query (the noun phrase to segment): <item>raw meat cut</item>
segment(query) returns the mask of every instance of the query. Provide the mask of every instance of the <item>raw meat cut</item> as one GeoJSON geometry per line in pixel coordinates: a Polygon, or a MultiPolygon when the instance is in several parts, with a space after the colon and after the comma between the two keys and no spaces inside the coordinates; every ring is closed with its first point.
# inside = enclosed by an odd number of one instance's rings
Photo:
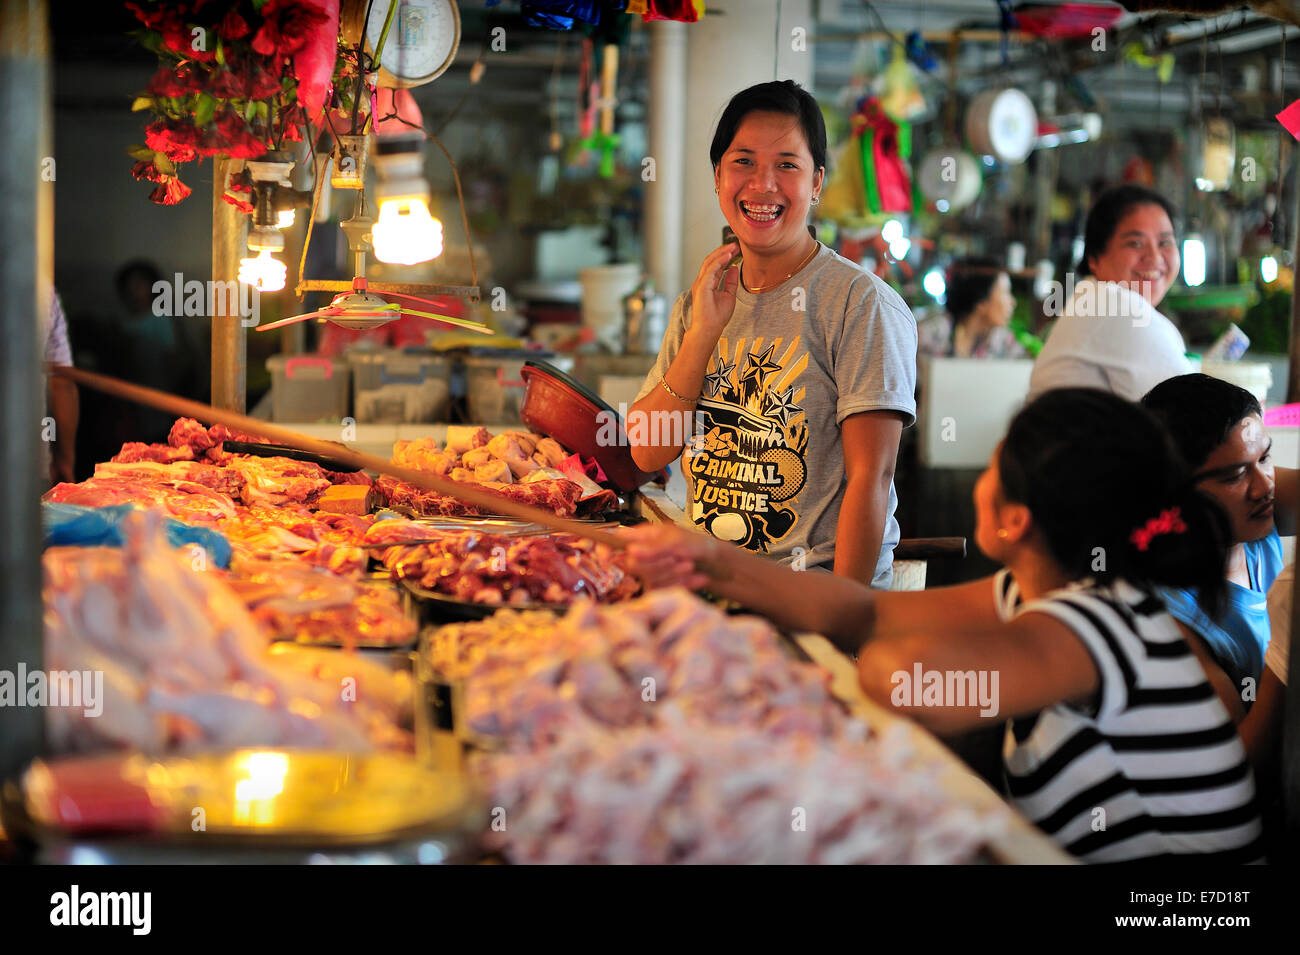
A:
{"type": "MultiPolygon", "coordinates": [[[[384,474],[375,481],[375,486],[388,506],[406,507],[419,516],[456,516],[475,515],[483,513],[479,508],[453,497],[420,488],[384,474]]],[[[473,485],[507,499],[548,510],[562,517],[570,517],[576,513],[582,489],[571,481],[562,479],[538,481],[528,484],[505,484],[491,483],[473,485]]]]}
{"type": "Polygon", "coordinates": [[[413,642],[417,631],[417,622],[404,611],[399,594],[390,582],[352,580],[291,558],[261,558],[236,561],[229,576],[230,586],[245,602],[255,620],[275,639],[290,639],[300,643],[337,643],[349,647],[356,645],[371,647],[399,646],[413,642]]]}
{"type": "Polygon", "coordinates": [[[561,620],[536,611],[527,616],[507,609],[482,622],[448,625],[433,633],[428,646],[430,667],[448,681],[463,681],[465,688],[465,726],[474,733],[501,738],[509,745],[528,748],[548,744],[572,729],[593,723],[612,726],[652,725],[670,701],[690,722],[748,726],[775,736],[800,735],[814,740],[841,734],[852,720],[827,689],[828,676],[817,666],[788,658],[774,629],[757,617],[727,615],[682,589],[662,590],[611,607],[578,601],[561,620]]]}
{"type": "Polygon", "coordinates": [[[474,764],[490,784],[493,803],[502,808],[507,826],[486,836],[511,862],[541,864],[946,864],[973,862],[981,847],[1006,830],[1006,814],[975,811],[946,796],[936,778],[938,768],[916,756],[902,732],[871,739],[844,737],[812,746],[797,737],[775,737],[749,726],[701,726],[667,715],[658,727],[616,731],[589,728],[540,751],[478,756],[474,764]]]}
{"type": "Polygon", "coordinates": [[[411,579],[426,589],[461,600],[489,604],[566,604],[582,596],[602,601],[621,600],[634,594],[640,585],[623,567],[621,556],[602,545],[561,533],[540,537],[524,537],[466,531],[440,532],[416,522],[378,521],[368,536],[378,542],[401,539],[402,534],[439,537],[439,543],[389,547],[381,552],[381,561],[396,579],[411,579]]]}

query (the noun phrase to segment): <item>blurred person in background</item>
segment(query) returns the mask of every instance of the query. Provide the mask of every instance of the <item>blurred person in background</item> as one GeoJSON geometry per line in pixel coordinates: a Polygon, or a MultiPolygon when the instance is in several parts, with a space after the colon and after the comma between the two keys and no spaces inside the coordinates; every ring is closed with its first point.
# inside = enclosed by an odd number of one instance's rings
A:
{"type": "Polygon", "coordinates": [[[1011,288],[1010,274],[994,259],[989,257],[969,257],[952,263],[946,286],[946,311],[918,323],[918,353],[933,357],[982,358],[1025,358],[1028,354],[1008,326],[1016,304],[1011,288]]]}
{"type": "MultiPolygon", "coordinates": [[[[53,441],[46,444],[50,484],[75,481],[76,444],[79,418],[79,396],[76,384],[68,379],[47,373],[47,410],[54,423],[53,441]]],[[[51,290],[48,326],[45,337],[43,360],[48,364],[58,366],[73,366],[73,361],[66,317],[57,291],[51,290]]]]}
{"type": "MultiPolygon", "coordinates": [[[[154,307],[158,297],[154,284],[165,280],[151,261],[135,260],[124,265],[116,274],[115,283],[123,318],[118,324],[119,340],[113,348],[109,362],[117,370],[108,372],[142,385],[183,397],[208,401],[210,372],[208,350],[204,344],[210,324],[204,317],[162,314],[154,307]]],[[[175,415],[140,406],[132,406],[128,426],[130,433],[124,440],[165,443],[175,415]]]]}
{"type": "Polygon", "coordinates": [[[1192,371],[1180,331],[1157,308],[1180,272],[1181,258],[1173,224],[1175,208],[1163,195],[1141,186],[1123,185],[1102,193],[1089,212],[1085,226],[1085,246],[1078,284],[1068,283],[1050,296],[1044,306],[1049,314],[1060,313],[1032,370],[1028,401],[1053,388],[1074,387],[1100,388],[1135,402],[1160,382],[1192,371]]]}

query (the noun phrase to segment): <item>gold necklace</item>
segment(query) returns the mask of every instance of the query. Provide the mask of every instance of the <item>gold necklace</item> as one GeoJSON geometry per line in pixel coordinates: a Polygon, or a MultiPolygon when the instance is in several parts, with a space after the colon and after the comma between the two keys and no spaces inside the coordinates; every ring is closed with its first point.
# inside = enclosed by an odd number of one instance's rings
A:
{"type": "Polygon", "coordinates": [[[741,273],[741,284],[750,294],[755,294],[778,286],[788,280],[804,268],[812,259],[816,254],[820,248],[820,243],[815,240],[813,248],[808,255],[797,267],[783,278],[777,282],[763,286],[751,288],[744,282],[743,275],[743,265],[741,273]]]}

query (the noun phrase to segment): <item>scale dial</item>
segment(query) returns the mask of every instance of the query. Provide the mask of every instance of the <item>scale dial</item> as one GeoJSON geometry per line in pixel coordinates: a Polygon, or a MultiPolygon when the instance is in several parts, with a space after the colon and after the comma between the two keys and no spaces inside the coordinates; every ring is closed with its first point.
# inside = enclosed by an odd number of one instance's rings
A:
{"type": "Polygon", "coordinates": [[[381,53],[378,75],[378,85],[395,88],[407,88],[426,84],[441,75],[453,62],[459,46],[461,27],[458,7],[455,0],[375,0],[366,27],[367,46],[372,52],[377,45],[390,9],[395,3],[397,7],[381,53]]]}

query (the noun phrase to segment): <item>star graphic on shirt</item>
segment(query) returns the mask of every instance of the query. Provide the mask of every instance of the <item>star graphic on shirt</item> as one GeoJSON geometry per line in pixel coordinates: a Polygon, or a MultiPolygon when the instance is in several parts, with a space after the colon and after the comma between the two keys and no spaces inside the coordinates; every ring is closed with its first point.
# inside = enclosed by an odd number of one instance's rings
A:
{"type": "Polygon", "coordinates": [[[764,416],[776,416],[783,428],[788,427],[790,419],[804,410],[793,401],[793,386],[782,391],[771,390],[765,396],[764,416]]]}
{"type": "Polygon", "coordinates": [[[730,378],[736,368],[736,364],[728,364],[724,358],[718,358],[714,371],[707,375],[705,381],[705,391],[707,396],[712,397],[723,391],[730,382],[730,378]]]}
{"type": "Polygon", "coordinates": [[[776,344],[771,344],[761,356],[756,356],[752,353],[748,354],[747,366],[741,378],[742,383],[753,379],[756,386],[761,383],[763,377],[767,374],[780,371],[782,366],[770,359],[776,344]]]}

